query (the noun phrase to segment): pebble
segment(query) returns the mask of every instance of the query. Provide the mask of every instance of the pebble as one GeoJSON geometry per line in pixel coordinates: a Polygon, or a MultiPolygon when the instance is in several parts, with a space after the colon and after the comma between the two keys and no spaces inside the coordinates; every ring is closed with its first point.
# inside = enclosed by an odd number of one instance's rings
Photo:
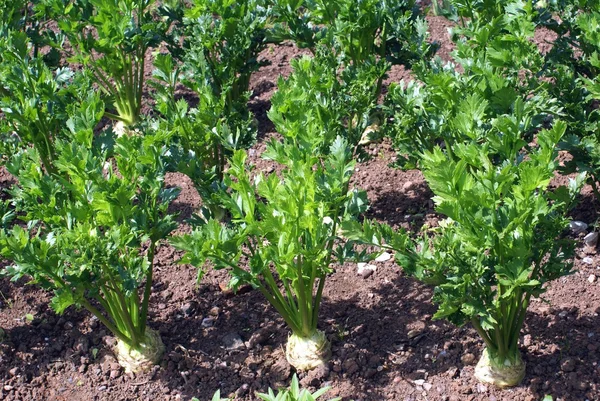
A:
{"type": "Polygon", "coordinates": [[[425,383],[424,382],[423,387],[425,391],[430,391],[433,386],[433,385],[429,383],[425,383]]]}
{"type": "Polygon", "coordinates": [[[471,353],[466,353],[468,354],[464,354],[461,358],[461,362],[466,365],[471,365],[475,363],[475,359],[476,359],[475,355],[471,353]]]}
{"type": "Polygon", "coordinates": [[[585,232],[589,225],[581,221],[571,221],[570,223],[570,227],[571,231],[575,234],[579,234],[585,232]]]}
{"type": "Polygon", "coordinates": [[[414,383],[419,386],[423,386],[425,384],[425,380],[421,379],[416,379],[418,380],[414,380],[414,383]]]}
{"type": "Polygon", "coordinates": [[[180,309],[183,314],[183,315],[188,317],[193,315],[194,313],[195,307],[194,303],[190,302],[188,302],[183,305],[182,306],[180,309]]]}
{"type": "Polygon", "coordinates": [[[593,265],[593,259],[590,257],[586,257],[582,259],[583,263],[591,265],[592,263],[593,265]]]}
{"type": "Polygon", "coordinates": [[[218,316],[220,312],[220,310],[217,306],[213,307],[209,310],[209,314],[212,316],[218,316]]]}
{"type": "Polygon", "coordinates": [[[158,304],[158,309],[161,310],[165,310],[167,307],[167,305],[163,303],[159,303],[161,304],[158,304]]]}
{"type": "Polygon", "coordinates": [[[377,267],[374,265],[363,263],[358,263],[357,266],[358,267],[357,271],[358,275],[360,275],[365,279],[369,277],[376,271],[377,267]]]}
{"type": "Polygon", "coordinates": [[[596,281],[596,276],[593,274],[591,274],[588,278],[588,282],[593,283],[596,281]]]}
{"type": "Polygon", "coordinates": [[[567,358],[561,362],[561,370],[564,372],[570,372],[574,371],[575,367],[575,361],[571,358],[567,358]]]}
{"type": "Polygon", "coordinates": [[[488,389],[487,386],[483,385],[482,383],[478,383],[477,387],[477,391],[480,393],[484,393],[487,392],[488,389]]]}
{"type": "Polygon", "coordinates": [[[9,370],[9,374],[12,376],[16,376],[18,373],[19,368],[17,367],[15,367],[9,370]]]}
{"type": "Polygon", "coordinates": [[[227,350],[237,350],[245,347],[244,343],[240,336],[237,333],[233,332],[228,334],[223,337],[222,341],[224,345],[227,350]]]}
{"type": "Polygon", "coordinates": [[[215,319],[211,317],[207,317],[202,320],[201,325],[202,328],[208,328],[213,326],[214,324],[215,319]]]}
{"type": "Polygon", "coordinates": [[[599,236],[598,232],[590,232],[592,233],[588,233],[584,238],[584,242],[587,246],[594,247],[596,246],[598,242],[599,236]]]}
{"type": "Polygon", "coordinates": [[[391,254],[387,252],[383,252],[382,254],[378,256],[375,260],[377,262],[385,262],[391,259],[392,255],[391,254]]]}
{"type": "Polygon", "coordinates": [[[4,391],[8,391],[6,392],[13,390],[14,387],[9,385],[6,385],[3,387],[4,391]]]}

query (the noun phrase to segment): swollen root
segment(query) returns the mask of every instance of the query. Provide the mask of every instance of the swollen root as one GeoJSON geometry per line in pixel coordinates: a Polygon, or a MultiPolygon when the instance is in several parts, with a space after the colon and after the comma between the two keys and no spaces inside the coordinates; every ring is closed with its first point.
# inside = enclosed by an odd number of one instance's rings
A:
{"type": "Polygon", "coordinates": [[[324,333],[317,330],[311,337],[307,338],[300,337],[294,334],[289,337],[286,347],[286,358],[291,365],[298,370],[304,371],[313,369],[320,365],[325,363],[331,356],[331,346],[324,333]]]}
{"type": "Polygon", "coordinates": [[[475,368],[475,376],[480,382],[491,384],[501,388],[517,386],[525,376],[525,364],[522,360],[518,350],[515,357],[502,361],[492,358],[486,348],[483,352],[482,356],[475,368]]]}
{"type": "Polygon", "coordinates": [[[134,349],[122,341],[118,341],[114,351],[119,363],[124,369],[126,373],[135,373],[148,371],[161,360],[165,350],[165,347],[158,332],[150,329],[146,329],[145,340],[140,346],[134,349]]]}

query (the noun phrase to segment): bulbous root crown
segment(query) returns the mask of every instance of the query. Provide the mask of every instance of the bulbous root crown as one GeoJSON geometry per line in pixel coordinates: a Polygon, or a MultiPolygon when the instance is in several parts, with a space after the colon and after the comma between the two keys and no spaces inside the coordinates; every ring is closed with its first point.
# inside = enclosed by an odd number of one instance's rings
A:
{"type": "Polygon", "coordinates": [[[324,333],[317,330],[311,337],[307,338],[300,337],[294,334],[289,337],[286,346],[286,359],[296,370],[305,371],[313,369],[322,364],[328,361],[331,356],[331,346],[324,333]]]}
{"type": "Polygon", "coordinates": [[[525,375],[525,364],[522,359],[520,354],[517,350],[516,356],[512,358],[508,358],[503,361],[497,360],[490,356],[487,347],[483,352],[481,358],[475,368],[475,377],[481,382],[493,385],[500,388],[512,387],[517,385],[521,382],[525,375]]]}
{"type": "Polygon", "coordinates": [[[126,373],[135,373],[148,371],[160,361],[165,351],[165,347],[158,332],[150,329],[146,329],[144,342],[138,348],[134,349],[122,341],[118,341],[114,351],[119,364],[123,367],[126,373]]]}

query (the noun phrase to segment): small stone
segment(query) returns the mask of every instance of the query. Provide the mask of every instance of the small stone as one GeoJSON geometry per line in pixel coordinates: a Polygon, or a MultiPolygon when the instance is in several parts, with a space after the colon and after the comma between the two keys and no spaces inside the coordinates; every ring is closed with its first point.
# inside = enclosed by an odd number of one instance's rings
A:
{"type": "Polygon", "coordinates": [[[119,370],[111,370],[110,375],[110,379],[114,379],[113,380],[117,378],[121,375],[121,371],[119,370]]]}
{"type": "Polygon", "coordinates": [[[433,386],[432,384],[425,382],[424,384],[423,382],[423,387],[425,391],[430,391],[433,386]]]}
{"type": "Polygon", "coordinates": [[[598,242],[599,235],[598,232],[590,232],[592,233],[588,233],[584,238],[584,242],[587,246],[592,247],[596,247],[596,246],[598,242]]]}
{"type": "Polygon", "coordinates": [[[385,262],[391,259],[392,255],[391,254],[387,252],[383,252],[382,254],[378,256],[375,260],[377,262],[385,262]]]}
{"type": "Polygon", "coordinates": [[[202,320],[201,325],[202,328],[209,328],[213,326],[214,324],[215,319],[211,317],[207,317],[202,320]]]}
{"type": "Polygon", "coordinates": [[[561,362],[561,370],[565,372],[570,372],[574,371],[575,367],[575,361],[571,358],[567,358],[561,362]]]}
{"type": "Polygon", "coordinates": [[[466,365],[470,365],[474,364],[476,359],[475,355],[471,353],[466,353],[468,354],[464,354],[461,358],[461,362],[466,365]]]}
{"type": "Polygon", "coordinates": [[[12,391],[14,387],[9,385],[6,385],[3,387],[4,391],[8,391],[6,392],[12,391]]]}
{"type": "Polygon", "coordinates": [[[220,310],[217,306],[213,307],[209,310],[209,315],[214,316],[218,316],[220,312],[220,310]]]}
{"type": "Polygon", "coordinates": [[[343,368],[345,372],[349,375],[351,375],[355,373],[360,369],[357,363],[354,359],[347,359],[343,364],[343,368]]]}
{"type": "Polygon", "coordinates": [[[236,397],[236,398],[240,398],[246,394],[247,394],[250,387],[248,384],[243,384],[242,386],[237,389],[235,393],[236,397]]]}
{"type": "Polygon", "coordinates": [[[184,316],[188,317],[193,315],[196,308],[195,305],[195,303],[191,302],[186,302],[180,309],[180,310],[184,316]]]}
{"type": "Polygon", "coordinates": [[[414,380],[414,383],[419,386],[423,386],[425,382],[425,380],[421,379],[416,379],[418,380],[414,380]]]}
{"type": "Polygon", "coordinates": [[[107,388],[108,387],[104,385],[99,387],[98,386],[98,391],[105,391],[107,388]]]}
{"type": "Polygon", "coordinates": [[[404,183],[402,188],[404,189],[402,190],[409,190],[414,185],[413,182],[409,181],[408,181],[404,183]]]}
{"type": "Polygon", "coordinates": [[[586,257],[582,259],[583,263],[590,265],[593,264],[593,259],[590,257],[586,257]]]}
{"type": "Polygon", "coordinates": [[[570,223],[570,227],[571,231],[575,234],[579,234],[584,232],[587,230],[588,226],[587,224],[581,221],[571,221],[570,223]]]}
{"type": "Polygon", "coordinates": [[[483,385],[482,383],[478,383],[477,387],[477,391],[480,393],[484,393],[487,392],[488,389],[487,386],[483,385]]]}
{"type": "Polygon", "coordinates": [[[525,347],[529,347],[531,345],[532,339],[532,338],[530,334],[528,334],[524,336],[523,340],[523,344],[525,347]]]}
{"type": "Polygon", "coordinates": [[[568,312],[566,311],[561,311],[558,315],[559,317],[564,318],[568,315],[568,312]]]}
{"type": "Polygon", "coordinates": [[[377,267],[374,265],[363,263],[358,263],[357,266],[358,267],[357,271],[358,275],[360,275],[365,279],[369,277],[376,271],[377,267]]]}
{"type": "Polygon", "coordinates": [[[18,373],[19,368],[17,367],[15,367],[9,370],[9,374],[14,377],[14,375],[15,377],[18,373]]]}
{"type": "Polygon", "coordinates": [[[163,303],[159,303],[161,304],[158,304],[158,309],[161,310],[165,310],[167,307],[167,305],[163,303]]]}
{"type": "Polygon", "coordinates": [[[235,332],[227,334],[223,337],[222,341],[224,345],[227,350],[237,350],[245,347],[244,343],[240,336],[236,333],[235,332]]]}
{"type": "Polygon", "coordinates": [[[596,281],[596,276],[593,274],[591,274],[588,278],[588,282],[593,283],[596,281]]]}

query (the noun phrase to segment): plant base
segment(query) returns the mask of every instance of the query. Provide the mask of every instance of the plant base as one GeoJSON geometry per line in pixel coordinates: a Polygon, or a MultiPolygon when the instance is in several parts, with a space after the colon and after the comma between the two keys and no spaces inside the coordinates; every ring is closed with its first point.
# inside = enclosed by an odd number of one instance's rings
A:
{"type": "Polygon", "coordinates": [[[298,370],[311,370],[324,363],[331,357],[331,346],[324,333],[317,330],[311,337],[307,338],[300,337],[294,334],[290,336],[286,345],[286,359],[292,366],[298,370]]]}
{"type": "Polygon", "coordinates": [[[165,347],[158,332],[150,329],[146,329],[145,340],[137,349],[133,349],[124,342],[119,340],[114,350],[116,356],[119,363],[124,369],[126,373],[135,373],[148,371],[156,364],[160,361],[165,350],[165,347]]]}
{"type": "Polygon", "coordinates": [[[525,364],[522,360],[519,352],[518,351],[514,360],[507,359],[504,361],[499,361],[491,358],[486,347],[483,352],[481,358],[475,368],[475,376],[480,382],[491,384],[500,388],[512,387],[517,385],[521,382],[525,375],[525,364]]]}

